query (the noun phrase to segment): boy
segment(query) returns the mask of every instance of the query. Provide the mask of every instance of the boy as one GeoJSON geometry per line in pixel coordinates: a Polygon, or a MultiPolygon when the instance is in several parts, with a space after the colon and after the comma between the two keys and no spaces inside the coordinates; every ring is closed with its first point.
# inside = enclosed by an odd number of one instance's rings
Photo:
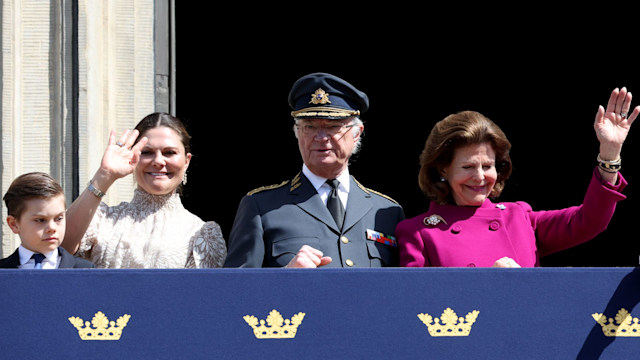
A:
{"type": "Polygon", "coordinates": [[[38,172],[30,172],[17,177],[11,184],[3,198],[8,209],[7,223],[13,232],[19,235],[22,243],[13,254],[0,260],[0,268],[20,268],[27,269],[40,268],[44,269],[67,268],[92,268],[96,266],[90,261],[76,257],[69,253],[60,246],[64,238],[66,227],[66,202],[63,190],[59,183],[46,173],[38,172]]]}

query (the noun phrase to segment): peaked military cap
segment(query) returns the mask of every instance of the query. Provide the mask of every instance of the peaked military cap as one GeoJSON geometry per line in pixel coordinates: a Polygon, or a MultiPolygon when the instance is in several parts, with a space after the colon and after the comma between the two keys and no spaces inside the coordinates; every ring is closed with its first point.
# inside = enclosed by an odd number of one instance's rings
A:
{"type": "Polygon", "coordinates": [[[367,110],[369,106],[369,100],[367,95],[346,81],[336,76],[326,73],[319,72],[306,75],[298,79],[294,84],[289,94],[288,100],[289,104],[293,110],[290,114],[295,118],[309,118],[342,119],[359,115],[367,110]]]}

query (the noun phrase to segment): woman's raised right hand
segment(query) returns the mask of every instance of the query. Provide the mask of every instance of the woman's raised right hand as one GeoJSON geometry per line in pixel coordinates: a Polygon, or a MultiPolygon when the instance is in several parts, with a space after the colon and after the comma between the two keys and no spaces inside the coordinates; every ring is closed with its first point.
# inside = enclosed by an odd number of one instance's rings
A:
{"type": "Polygon", "coordinates": [[[139,135],[138,130],[126,130],[116,142],[116,135],[115,130],[111,130],[109,137],[109,141],[101,162],[100,171],[104,172],[110,175],[114,180],[132,174],[140,158],[141,151],[148,141],[146,137],[141,138],[136,144],[135,142],[139,135]]]}

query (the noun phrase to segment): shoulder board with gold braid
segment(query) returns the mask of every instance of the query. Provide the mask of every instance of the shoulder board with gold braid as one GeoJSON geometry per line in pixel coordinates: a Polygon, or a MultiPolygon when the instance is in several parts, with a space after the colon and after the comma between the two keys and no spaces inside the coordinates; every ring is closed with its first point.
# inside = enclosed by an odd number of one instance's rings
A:
{"type": "Polygon", "coordinates": [[[300,186],[301,186],[300,180],[300,176],[301,172],[300,172],[292,179],[291,184],[290,192],[296,189],[300,186]]]}
{"type": "Polygon", "coordinates": [[[371,189],[365,187],[361,184],[353,177],[352,178],[358,186],[359,187],[364,191],[368,193],[370,192],[376,194],[389,200],[397,204],[400,204],[392,198],[386,195],[371,189]]]}
{"type": "Polygon", "coordinates": [[[263,186],[248,192],[246,195],[249,196],[257,193],[262,191],[269,190],[281,187],[285,185],[290,181],[288,180],[286,180],[279,184],[270,185],[266,186],[263,186]]]}

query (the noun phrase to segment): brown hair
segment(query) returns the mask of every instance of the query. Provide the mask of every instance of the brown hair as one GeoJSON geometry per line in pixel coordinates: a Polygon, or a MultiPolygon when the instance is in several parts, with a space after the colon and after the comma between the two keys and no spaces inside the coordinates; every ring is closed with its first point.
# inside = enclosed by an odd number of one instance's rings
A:
{"type": "Polygon", "coordinates": [[[463,111],[450,115],[436,123],[427,139],[423,150],[420,156],[420,170],[418,179],[420,188],[428,198],[441,204],[455,204],[449,184],[440,180],[440,171],[449,165],[453,160],[454,151],[463,146],[482,143],[490,143],[496,155],[496,168],[498,176],[490,197],[494,198],[499,196],[504,188],[505,182],[511,174],[512,165],[509,153],[511,145],[502,130],[492,121],[480,113],[473,111],[463,111]]]}
{"type": "Polygon", "coordinates": [[[30,172],[19,176],[13,180],[3,198],[7,208],[7,214],[19,219],[25,209],[25,205],[26,201],[36,198],[43,199],[48,199],[60,195],[64,195],[64,192],[60,184],[48,174],[41,172],[30,172]]]}
{"type": "Polygon", "coordinates": [[[185,153],[190,153],[190,145],[191,137],[187,131],[186,128],[181,120],[169,114],[160,112],[156,112],[148,115],[141,120],[136,126],[135,129],[139,131],[139,136],[136,142],[143,137],[144,133],[150,129],[154,128],[165,127],[172,129],[179,135],[185,149],[185,153]]]}
{"type": "MultiPolygon", "coordinates": [[[[167,113],[159,112],[155,112],[146,116],[136,125],[135,129],[139,131],[139,135],[135,142],[136,143],[144,136],[145,132],[153,128],[166,127],[172,129],[178,134],[185,149],[185,155],[191,151],[190,145],[191,137],[187,131],[185,126],[181,120],[167,113]]],[[[176,191],[181,195],[183,190],[183,185],[182,183],[178,185],[176,191]]]]}

